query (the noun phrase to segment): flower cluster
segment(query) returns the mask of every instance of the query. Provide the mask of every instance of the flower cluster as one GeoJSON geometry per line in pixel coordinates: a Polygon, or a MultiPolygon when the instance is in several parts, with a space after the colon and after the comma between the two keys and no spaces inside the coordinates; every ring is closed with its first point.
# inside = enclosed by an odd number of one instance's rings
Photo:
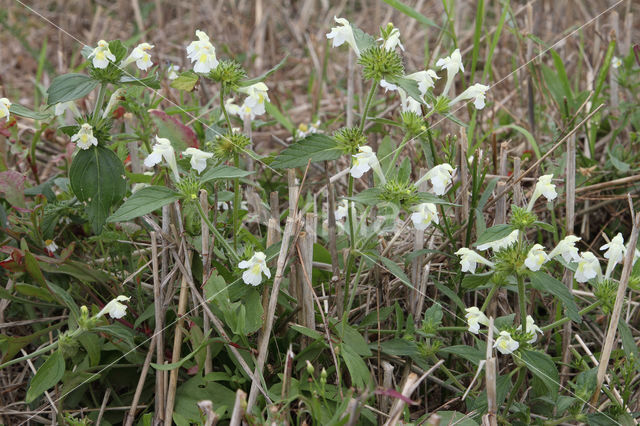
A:
{"type": "MultiPolygon", "coordinates": [[[[148,167],[152,167],[160,163],[164,160],[168,165],[174,176],[176,182],[180,182],[180,177],[174,148],[169,139],[156,136],[155,143],[152,148],[152,152],[144,159],[144,165],[148,167]]],[[[189,147],[183,152],[183,156],[190,157],[190,165],[199,175],[203,172],[207,165],[207,161],[215,156],[213,153],[203,151],[197,148],[189,147]]]]}
{"type": "Polygon", "coordinates": [[[120,63],[116,63],[117,61],[116,57],[112,51],[109,43],[104,40],[100,40],[92,51],[88,57],[92,62],[93,67],[97,69],[105,69],[112,63],[120,68],[135,62],[137,67],[141,70],[144,71],[148,70],[153,64],[149,50],[150,51],[154,46],[145,42],[138,44],[132,51],[127,58],[120,63]]]}

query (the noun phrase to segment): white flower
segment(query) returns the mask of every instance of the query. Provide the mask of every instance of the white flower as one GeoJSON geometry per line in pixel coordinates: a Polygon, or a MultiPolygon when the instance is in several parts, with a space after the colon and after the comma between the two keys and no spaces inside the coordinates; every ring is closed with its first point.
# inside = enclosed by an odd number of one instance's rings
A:
{"type": "Polygon", "coordinates": [[[241,110],[242,110],[241,106],[234,103],[233,104],[234,98],[228,98],[225,102],[225,110],[226,108],[228,114],[233,115],[241,116],[241,110]]]}
{"type": "Polygon", "coordinates": [[[338,221],[348,216],[348,212],[349,204],[351,205],[351,208],[353,208],[353,202],[349,203],[348,200],[342,200],[340,204],[334,213],[335,220],[338,221]]]}
{"type": "Polygon", "coordinates": [[[174,80],[178,78],[179,77],[178,72],[180,68],[178,65],[173,65],[172,63],[167,69],[167,78],[170,80],[174,80]]]}
{"type": "Polygon", "coordinates": [[[0,98],[0,119],[4,117],[8,123],[10,116],[10,111],[11,103],[8,98],[0,98]]]}
{"type": "Polygon", "coordinates": [[[619,58],[615,56],[612,58],[611,65],[614,69],[615,69],[619,68],[622,64],[622,60],[619,58]]]}
{"type": "Polygon", "coordinates": [[[483,109],[485,105],[486,93],[489,89],[489,86],[477,83],[468,88],[450,102],[450,106],[462,100],[474,99],[474,106],[479,110],[483,109]]]}
{"type": "Polygon", "coordinates": [[[263,82],[259,82],[252,85],[245,87],[238,88],[238,92],[244,93],[249,96],[245,99],[243,104],[244,108],[249,107],[254,115],[261,115],[266,112],[265,107],[265,101],[270,101],[267,93],[268,89],[267,85],[263,82]]]}
{"type": "Polygon", "coordinates": [[[268,279],[272,276],[266,264],[266,255],[262,252],[255,252],[249,261],[243,260],[237,266],[242,269],[247,269],[247,271],[243,272],[242,278],[245,283],[255,286],[259,285],[262,281],[262,274],[263,272],[268,279]]]}
{"type": "Polygon", "coordinates": [[[97,147],[98,141],[93,135],[93,129],[91,125],[87,123],[83,123],[80,127],[79,131],[71,137],[71,141],[77,143],[78,148],[85,150],[89,149],[92,145],[97,147]]]}
{"type": "Polygon", "coordinates": [[[483,244],[477,246],[478,250],[485,250],[491,248],[495,252],[501,250],[510,246],[516,242],[518,238],[519,232],[518,230],[513,230],[510,234],[503,238],[490,242],[483,244]]]}
{"type": "Polygon", "coordinates": [[[314,123],[307,124],[305,123],[300,123],[298,127],[295,132],[296,139],[301,139],[311,134],[318,133],[319,129],[320,122],[319,120],[314,123]]]}
{"type": "Polygon", "coordinates": [[[478,309],[479,308],[475,307],[465,308],[466,312],[465,316],[471,333],[478,334],[481,324],[487,326],[489,325],[489,321],[485,314],[478,309]]]}
{"type": "Polygon", "coordinates": [[[532,271],[536,271],[540,270],[541,266],[550,259],[544,251],[544,247],[539,244],[535,244],[529,251],[526,258],[524,263],[526,267],[532,271]]]}
{"type": "MultiPolygon", "coordinates": [[[[529,315],[527,315],[526,320],[526,333],[533,333],[533,334],[532,338],[527,342],[530,344],[534,344],[537,340],[537,333],[543,334],[543,332],[535,323],[533,318],[529,315]]],[[[519,326],[518,326],[517,330],[522,330],[522,325],[521,325],[519,326]]]]}
{"type": "Polygon", "coordinates": [[[123,67],[135,61],[138,68],[141,70],[145,71],[153,65],[149,52],[154,46],[148,43],[141,43],[132,50],[131,54],[127,57],[123,63],[123,67]]]}
{"type": "Polygon", "coordinates": [[[327,39],[332,39],[332,47],[336,47],[340,46],[346,42],[353,49],[357,56],[360,56],[360,52],[357,46],[354,35],[353,30],[348,20],[343,18],[338,18],[334,16],[334,21],[342,26],[334,27],[332,28],[330,33],[326,34],[327,39]]]}
{"type": "Polygon", "coordinates": [[[152,152],[145,158],[144,165],[148,167],[152,167],[161,162],[163,158],[169,165],[177,181],[179,181],[179,175],[174,150],[169,139],[163,138],[156,136],[156,142],[152,148],[152,152]]]}
{"type": "Polygon", "coordinates": [[[624,240],[622,234],[618,233],[609,243],[602,246],[599,250],[607,250],[604,254],[604,258],[609,259],[604,277],[609,278],[616,264],[621,263],[626,253],[626,248],[624,244],[624,240]]]}
{"type": "Polygon", "coordinates": [[[54,114],[55,116],[59,116],[63,115],[66,111],[67,109],[71,109],[76,115],[80,115],[74,101],[70,101],[66,102],[63,102],[55,104],[54,110],[54,114]]]}
{"type": "Polygon", "coordinates": [[[405,76],[406,78],[414,80],[418,83],[418,87],[420,92],[423,97],[429,89],[435,86],[434,80],[440,79],[439,78],[434,70],[428,69],[430,70],[425,70],[416,72],[405,76]]]}
{"type": "Polygon", "coordinates": [[[527,207],[530,212],[536,200],[543,194],[547,200],[551,201],[557,198],[557,193],[555,189],[555,184],[551,183],[553,176],[553,174],[546,175],[540,176],[536,184],[534,191],[530,200],[527,207]]]}
{"type": "Polygon", "coordinates": [[[493,347],[498,349],[497,350],[504,355],[510,354],[519,348],[519,343],[512,338],[509,332],[505,331],[500,331],[499,337],[496,340],[493,347]]]}
{"type": "Polygon", "coordinates": [[[207,164],[207,160],[213,157],[213,153],[205,152],[193,147],[189,147],[182,153],[185,155],[191,157],[190,163],[192,168],[196,170],[199,174],[205,169],[207,164]]]}
{"type": "Polygon", "coordinates": [[[109,48],[109,44],[104,40],[100,40],[96,48],[92,52],[89,56],[89,58],[93,58],[92,63],[95,68],[103,69],[107,67],[110,61],[114,62],[116,59],[112,52],[111,52],[109,48]]]}
{"type": "Polygon", "coordinates": [[[462,268],[462,272],[466,272],[475,273],[477,263],[481,263],[486,265],[490,267],[494,267],[494,263],[486,259],[474,251],[470,249],[462,247],[455,254],[461,257],[460,262],[462,268]]]}
{"type": "Polygon", "coordinates": [[[359,153],[352,156],[352,166],[349,173],[355,178],[361,178],[363,174],[372,169],[378,176],[382,183],[387,182],[385,178],[375,153],[369,146],[364,145],[364,146],[359,147],[359,153]]]}
{"type": "Polygon", "coordinates": [[[120,302],[131,300],[130,297],[119,295],[114,299],[107,303],[103,309],[96,315],[96,318],[99,318],[107,314],[111,316],[111,318],[118,319],[123,318],[126,314],[127,306],[120,302]]]}
{"type": "Polygon", "coordinates": [[[561,240],[558,244],[549,254],[547,258],[552,259],[560,254],[567,263],[572,261],[577,262],[580,258],[577,249],[574,244],[582,238],[571,235],[567,235],[563,240],[561,240]]]}
{"type": "Polygon", "coordinates": [[[102,114],[103,119],[108,117],[111,111],[114,107],[121,99],[121,95],[124,90],[123,88],[118,88],[120,89],[115,90],[111,96],[104,110],[103,115],[102,114]]]}
{"type": "Polygon", "coordinates": [[[434,167],[430,170],[427,173],[419,182],[424,179],[429,179],[433,188],[434,193],[437,195],[444,195],[447,187],[450,183],[452,179],[452,174],[455,170],[452,166],[447,163],[443,163],[434,167]]]}
{"type": "Polygon", "coordinates": [[[388,90],[395,91],[399,90],[399,87],[396,85],[392,83],[387,82],[385,79],[381,79],[383,80],[380,80],[380,86],[384,88],[386,93],[388,90]]]}
{"type": "Polygon", "coordinates": [[[437,214],[437,210],[435,204],[431,203],[422,203],[416,207],[416,211],[411,215],[411,219],[414,225],[417,230],[424,230],[433,222],[437,224],[439,223],[439,219],[437,214]]]}
{"type": "Polygon", "coordinates": [[[419,115],[422,115],[421,103],[416,100],[410,96],[408,96],[406,92],[401,89],[397,89],[400,95],[401,101],[402,112],[412,112],[419,115]]]}
{"type": "Polygon", "coordinates": [[[464,68],[462,62],[460,51],[459,49],[455,49],[451,56],[439,59],[436,63],[436,66],[442,69],[447,69],[447,81],[442,94],[446,96],[449,90],[455,76],[460,70],[464,72],[464,68]]]}
{"type": "MultiPolygon", "coordinates": [[[[384,42],[383,46],[385,50],[390,51],[394,50],[398,45],[402,51],[406,50],[400,41],[400,32],[397,28],[393,28],[384,42]]],[[[377,40],[379,41],[384,40],[381,38],[377,40]]]]}
{"type": "Polygon", "coordinates": [[[597,258],[590,252],[583,252],[577,266],[575,273],[575,277],[576,281],[581,282],[585,282],[601,274],[601,270],[599,262],[597,258]]]}
{"type": "Polygon", "coordinates": [[[187,47],[187,56],[191,61],[195,63],[194,70],[197,73],[208,73],[218,66],[218,60],[216,59],[215,48],[211,43],[207,34],[200,30],[196,30],[196,35],[199,40],[191,42],[187,47]]]}
{"type": "Polygon", "coordinates": [[[45,245],[48,252],[53,253],[57,251],[58,247],[56,243],[53,240],[49,239],[47,240],[45,240],[45,245]]]}

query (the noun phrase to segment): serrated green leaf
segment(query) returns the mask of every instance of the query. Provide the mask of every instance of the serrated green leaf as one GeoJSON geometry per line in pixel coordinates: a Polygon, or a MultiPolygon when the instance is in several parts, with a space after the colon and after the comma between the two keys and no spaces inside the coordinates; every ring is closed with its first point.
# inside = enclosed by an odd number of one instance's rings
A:
{"type": "Polygon", "coordinates": [[[193,90],[199,79],[199,75],[190,70],[180,73],[178,77],[171,82],[170,87],[181,90],[189,92],[193,90]]]}
{"type": "Polygon", "coordinates": [[[378,188],[369,188],[351,197],[345,197],[348,199],[360,203],[364,205],[371,206],[378,204],[382,201],[381,194],[382,191],[378,188]]]}
{"type": "Polygon", "coordinates": [[[206,172],[200,177],[200,182],[205,183],[213,180],[224,179],[232,179],[245,177],[255,172],[243,170],[232,166],[220,165],[214,167],[208,168],[206,172]]]}
{"type": "Polygon", "coordinates": [[[135,193],[121,205],[119,209],[107,219],[107,222],[122,222],[130,220],[152,212],[160,208],[165,205],[177,200],[181,197],[179,193],[169,188],[161,186],[149,186],[141,189],[135,193]]]}
{"type": "Polygon", "coordinates": [[[360,53],[375,45],[375,41],[374,37],[373,37],[356,26],[350,23],[352,29],[355,41],[357,46],[360,53]]]}
{"type": "Polygon", "coordinates": [[[48,95],[47,101],[48,105],[53,105],[57,103],[70,101],[81,98],[85,96],[98,86],[98,82],[90,77],[83,74],[71,73],[61,75],[54,78],[47,91],[48,95]]]}
{"type": "Polygon", "coordinates": [[[363,389],[369,386],[371,382],[371,378],[369,370],[366,364],[361,357],[357,354],[348,345],[342,344],[340,346],[340,353],[349,371],[353,386],[359,389],[363,389]]]}
{"type": "Polygon", "coordinates": [[[559,298],[564,305],[566,309],[567,316],[572,320],[578,323],[581,323],[581,317],[579,313],[578,307],[571,292],[569,290],[562,282],[542,271],[531,272],[530,278],[532,287],[538,290],[550,293],[559,298]]]}
{"type": "Polygon", "coordinates": [[[121,41],[116,39],[109,42],[109,49],[115,57],[115,61],[112,62],[115,64],[117,64],[124,59],[127,53],[127,49],[121,41]]]}
{"type": "Polygon", "coordinates": [[[111,207],[122,200],[126,192],[126,183],[124,179],[125,171],[121,161],[113,151],[100,146],[84,150],[80,150],[74,158],[70,167],[69,176],[71,188],[79,201],[87,203],[86,211],[91,222],[94,233],[99,234],[102,230],[110,211],[111,207]]]}
{"type": "Polygon", "coordinates": [[[526,350],[521,350],[520,355],[522,360],[533,375],[537,377],[542,381],[554,400],[558,396],[559,380],[559,376],[555,364],[549,355],[538,351],[526,350]]]}
{"type": "Polygon", "coordinates": [[[421,104],[426,104],[419,89],[418,82],[412,79],[407,78],[403,77],[396,77],[391,79],[390,77],[389,82],[395,84],[405,91],[409,96],[421,104]]]}
{"type": "Polygon", "coordinates": [[[272,167],[277,169],[288,168],[292,168],[306,166],[309,160],[313,162],[332,160],[336,159],[343,155],[342,149],[334,139],[326,135],[320,134],[313,134],[295,142],[280,153],[271,164],[272,167]]]}
{"type": "Polygon", "coordinates": [[[56,385],[63,377],[65,370],[65,365],[64,358],[61,352],[58,350],[48,357],[47,359],[37,371],[31,382],[26,394],[25,400],[28,404],[32,402],[46,391],[56,385]]]}

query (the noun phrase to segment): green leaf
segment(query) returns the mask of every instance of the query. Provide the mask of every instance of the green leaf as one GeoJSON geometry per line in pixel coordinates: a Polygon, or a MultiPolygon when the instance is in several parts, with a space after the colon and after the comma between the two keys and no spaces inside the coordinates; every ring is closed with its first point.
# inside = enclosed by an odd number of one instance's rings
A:
{"type": "Polygon", "coordinates": [[[151,186],[140,189],[136,192],[121,205],[119,209],[108,218],[106,222],[125,222],[152,212],[167,204],[174,202],[180,198],[180,194],[172,189],[162,186],[151,186]]]}
{"type": "Polygon", "coordinates": [[[448,354],[452,354],[461,357],[474,364],[478,365],[480,361],[485,359],[486,354],[480,349],[465,345],[453,345],[455,346],[444,347],[439,349],[437,353],[448,354]]]}
{"type": "Polygon", "coordinates": [[[362,335],[358,331],[347,324],[345,320],[343,320],[335,327],[343,340],[344,344],[349,346],[353,351],[355,353],[362,356],[371,356],[372,354],[366,341],[362,335]]]}
{"type": "Polygon", "coordinates": [[[400,12],[414,19],[420,23],[426,26],[431,26],[436,28],[440,28],[435,22],[428,18],[411,7],[398,0],[382,0],[386,3],[400,12]]]}
{"type": "Polygon", "coordinates": [[[117,64],[124,59],[127,54],[127,49],[121,41],[116,39],[109,42],[109,49],[116,59],[113,64],[117,64]]]}
{"type": "Polygon", "coordinates": [[[458,204],[454,204],[447,201],[442,198],[430,193],[424,192],[418,192],[417,196],[418,198],[418,202],[421,203],[427,203],[447,205],[455,206],[458,204]]]}
{"type": "Polygon", "coordinates": [[[261,75],[257,77],[243,81],[238,84],[239,87],[246,87],[257,83],[262,82],[268,77],[274,73],[283,66],[287,59],[289,55],[288,53],[278,64],[261,75]]]}
{"type": "Polygon", "coordinates": [[[622,346],[624,351],[626,355],[627,360],[633,360],[633,363],[637,371],[640,372],[640,353],[634,339],[630,329],[624,319],[620,318],[619,322],[618,327],[622,342],[622,346]]]}
{"type": "Polygon", "coordinates": [[[422,104],[426,104],[419,89],[418,82],[412,79],[407,78],[403,77],[396,77],[394,78],[390,78],[388,82],[395,84],[401,88],[410,96],[415,100],[422,104]]]}
{"type": "Polygon", "coordinates": [[[468,289],[473,289],[487,284],[491,279],[493,275],[493,272],[489,272],[482,274],[467,274],[463,277],[462,284],[463,288],[468,289]]]}
{"type": "Polygon", "coordinates": [[[537,271],[530,274],[531,283],[532,287],[538,290],[547,292],[552,294],[560,299],[564,305],[567,311],[567,316],[572,320],[578,323],[581,323],[581,318],[577,304],[575,302],[573,295],[565,285],[565,284],[553,277],[542,271],[537,271]]]}
{"type": "Polygon", "coordinates": [[[57,103],[70,101],[84,97],[94,89],[99,83],[86,75],[74,73],[60,75],[54,78],[47,91],[48,95],[47,101],[48,105],[53,105],[57,103]]]}
{"type": "Polygon", "coordinates": [[[501,225],[496,225],[486,230],[478,239],[473,245],[477,247],[477,246],[499,240],[506,237],[516,229],[512,225],[506,224],[499,224],[501,225]]]}
{"type": "Polygon", "coordinates": [[[84,150],[80,150],[74,158],[70,167],[69,176],[71,188],[79,201],[88,203],[86,211],[91,222],[94,233],[99,234],[102,230],[112,206],[121,201],[126,193],[126,183],[124,179],[125,171],[122,163],[115,153],[104,147],[99,146],[84,150]]]}
{"type": "Polygon", "coordinates": [[[314,162],[330,160],[334,160],[343,155],[342,149],[334,139],[326,135],[320,134],[311,134],[303,139],[295,142],[281,152],[270,165],[275,169],[292,168],[306,166],[309,160],[314,162]]]}
{"type": "Polygon", "coordinates": [[[14,115],[26,118],[37,120],[48,120],[54,116],[50,112],[37,112],[30,109],[21,105],[16,103],[12,103],[9,109],[10,113],[14,115]]]}
{"type": "Polygon", "coordinates": [[[383,201],[381,197],[381,193],[382,193],[381,189],[377,188],[369,188],[351,197],[345,197],[351,200],[360,203],[367,206],[373,206],[378,204],[383,201]]]}
{"type": "Polygon", "coordinates": [[[180,73],[178,77],[171,82],[170,87],[180,90],[190,92],[193,90],[199,79],[199,75],[190,70],[180,73]]]}
{"type": "Polygon", "coordinates": [[[127,75],[121,76],[120,83],[128,85],[145,87],[147,88],[160,89],[160,83],[157,72],[147,76],[143,78],[138,78],[133,76],[127,75]]]}
{"type": "Polygon", "coordinates": [[[213,180],[226,179],[232,179],[245,177],[252,174],[253,172],[240,169],[232,166],[223,165],[219,165],[211,168],[208,168],[204,174],[200,178],[200,183],[205,183],[213,180]]]}
{"type": "Polygon", "coordinates": [[[303,326],[295,324],[293,324],[288,328],[290,328],[305,336],[309,337],[314,340],[317,341],[323,341],[323,335],[319,332],[303,326]]]}
{"type": "Polygon", "coordinates": [[[533,375],[540,379],[550,393],[553,400],[555,400],[557,396],[559,387],[559,375],[555,364],[550,356],[542,352],[529,350],[521,350],[520,353],[522,360],[533,375]]]}
{"type": "Polygon", "coordinates": [[[379,259],[384,265],[392,274],[398,278],[406,285],[411,288],[414,288],[410,280],[403,270],[395,263],[389,259],[384,257],[379,257],[379,259]]]}
{"type": "Polygon", "coordinates": [[[40,367],[33,378],[27,391],[25,400],[28,404],[32,402],[38,397],[50,388],[56,385],[63,377],[65,370],[65,365],[64,358],[60,350],[58,350],[48,357],[46,361],[40,367]]]}
{"type": "Polygon", "coordinates": [[[375,45],[375,41],[374,37],[373,37],[356,26],[352,24],[350,24],[352,28],[353,33],[356,44],[360,53],[375,45]]]}
{"type": "MultiPolygon", "coordinates": [[[[445,425],[468,426],[476,426],[479,424],[468,415],[460,412],[454,411],[438,411],[437,414],[439,416],[441,424],[445,425]]],[[[388,0],[383,1],[388,2],[388,0]]]]}
{"type": "Polygon", "coordinates": [[[359,389],[367,388],[371,382],[371,378],[369,370],[366,364],[361,357],[357,354],[347,344],[340,344],[340,353],[345,362],[350,373],[353,386],[359,389]]]}
{"type": "Polygon", "coordinates": [[[268,115],[272,117],[289,132],[293,134],[295,130],[295,126],[294,125],[287,116],[280,111],[277,106],[267,101],[265,103],[265,108],[268,115]]]}

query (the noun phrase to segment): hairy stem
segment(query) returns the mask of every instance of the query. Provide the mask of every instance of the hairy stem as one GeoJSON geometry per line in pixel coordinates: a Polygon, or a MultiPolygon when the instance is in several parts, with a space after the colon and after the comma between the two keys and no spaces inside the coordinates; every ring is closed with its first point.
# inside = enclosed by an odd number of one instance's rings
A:
{"type": "Polygon", "coordinates": [[[223,246],[225,250],[229,255],[235,263],[239,263],[241,259],[238,256],[234,250],[220,233],[215,227],[210,220],[199,202],[196,202],[197,209],[202,219],[207,225],[216,238],[223,246]]]}

